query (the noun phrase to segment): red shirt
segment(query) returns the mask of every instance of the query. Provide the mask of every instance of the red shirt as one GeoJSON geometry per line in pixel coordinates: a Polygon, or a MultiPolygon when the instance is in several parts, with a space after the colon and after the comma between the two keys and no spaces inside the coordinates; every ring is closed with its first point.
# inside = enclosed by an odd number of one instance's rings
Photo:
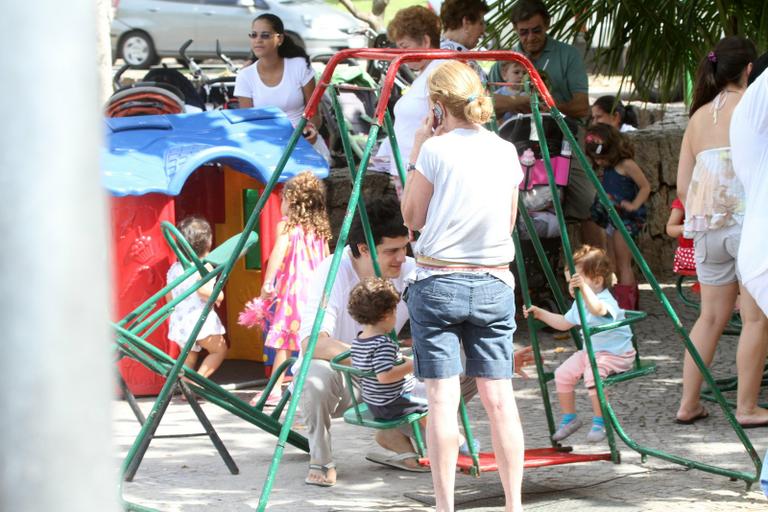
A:
{"type": "MultiPolygon", "coordinates": [[[[693,240],[686,238],[681,235],[678,238],[678,243],[679,247],[689,248],[693,246],[693,240]]],[[[673,202],[670,207],[670,209],[675,209],[684,210],[684,206],[679,198],[675,198],[673,202]]]]}

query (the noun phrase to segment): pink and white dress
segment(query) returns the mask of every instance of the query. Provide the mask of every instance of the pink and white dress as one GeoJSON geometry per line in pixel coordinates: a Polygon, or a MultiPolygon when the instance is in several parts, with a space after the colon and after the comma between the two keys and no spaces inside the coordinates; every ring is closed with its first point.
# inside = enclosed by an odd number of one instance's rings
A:
{"type": "Polygon", "coordinates": [[[308,233],[300,226],[295,226],[289,233],[289,245],[275,279],[274,287],[276,294],[274,313],[269,331],[264,346],[280,350],[298,351],[300,344],[299,332],[301,324],[300,312],[306,299],[308,284],[315,268],[327,257],[326,240],[315,233],[308,233]]]}

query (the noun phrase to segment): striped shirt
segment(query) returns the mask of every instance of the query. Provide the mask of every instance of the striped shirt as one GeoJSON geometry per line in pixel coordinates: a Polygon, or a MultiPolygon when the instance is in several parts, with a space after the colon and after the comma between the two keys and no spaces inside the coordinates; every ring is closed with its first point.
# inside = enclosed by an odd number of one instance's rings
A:
{"type": "MultiPolygon", "coordinates": [[[[393,368],[395,362],[399,357],[399,351],[397,346],[387,335],[378,335],[367,338],[358,337],[353,341],[351,349],[353,367],[362,371],[371,372],[378,374],[386,372],[393,368]]],[[[411,391],[414,386],[414,376],[409,376],[395,382],[387,384],[380,383],[376,377],[365,377],[361,379],[362,395],[364,403],[376,406],[384,406],[392,402],[402,395],[411,391]]]]}

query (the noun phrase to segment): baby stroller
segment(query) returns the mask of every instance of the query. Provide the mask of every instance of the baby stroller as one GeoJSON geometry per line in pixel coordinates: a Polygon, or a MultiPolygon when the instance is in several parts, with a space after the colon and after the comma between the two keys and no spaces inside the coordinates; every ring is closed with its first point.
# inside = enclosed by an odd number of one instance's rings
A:
{"type": "MultiPolygon", "coordinates": [[[[499,135],[516,146],[523,172],[523,179],[520,185],[520,197],[544,250],[545,256],[550,266],[559,277],[561,270],[560,260],[561,252],[560,230],[554,208],[554,201],[563,202],[563,190],[568,183],[571,154],[570,145],[552,118],[547,114],[542,114],[544,133],[538,133],[530,115],[519,114],[505,121],[499,128],[499,135]],[[542,158],[541,145],[544,141],[547,145],[558,191],[555,198],[549,187],[546,169],[542,158]]],[[[544,272],[531,272],[527,277],[533,301],[553,311],[557,311],[553,293],[549,288],[544,272]]],[[[522,248],[522,254],[517,256],[522,257],[526,268],[536,269],[541,268],[531,237],[522,218],[523,212],[518,215],[517,226],[522,248]]],[[[516,273],[516,265],[511,267],[516,273]]]]}

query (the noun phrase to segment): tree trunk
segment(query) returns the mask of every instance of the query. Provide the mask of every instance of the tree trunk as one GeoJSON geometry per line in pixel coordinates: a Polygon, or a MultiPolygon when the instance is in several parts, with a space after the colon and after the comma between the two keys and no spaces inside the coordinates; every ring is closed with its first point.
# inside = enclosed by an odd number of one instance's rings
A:
{"type": "Polygon", "coordinates": [[[339,0],[342,5],[352,14],[352,16],[364,22],[369,25],[369,27],[378,33],[383,32],[385,28],[383,21],[383,14],[390,0],[374,0],[373,8],[373,12],[371,13],[360,11],[355,7],[351,0],[339,0]]]}

